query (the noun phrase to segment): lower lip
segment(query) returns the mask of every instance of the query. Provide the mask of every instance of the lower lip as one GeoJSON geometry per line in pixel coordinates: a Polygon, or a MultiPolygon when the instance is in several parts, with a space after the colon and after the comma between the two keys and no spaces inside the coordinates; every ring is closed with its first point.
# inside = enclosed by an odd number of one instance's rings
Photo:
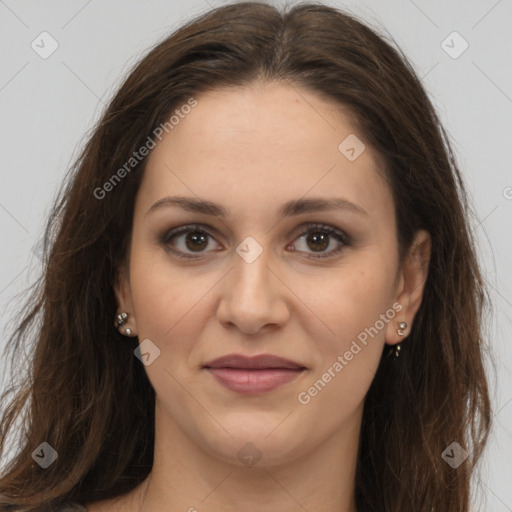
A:
{"type": "Polygon", "coordinates": [[[281,368],[271,369],[268,368],[259,370],[253,369],[219,368],[208,368],[208,370],[220,383],[230,390],[243,394],[257,394],[270,391],[294,380],[303,373],[304,369],[285,369],[281,368]]]}

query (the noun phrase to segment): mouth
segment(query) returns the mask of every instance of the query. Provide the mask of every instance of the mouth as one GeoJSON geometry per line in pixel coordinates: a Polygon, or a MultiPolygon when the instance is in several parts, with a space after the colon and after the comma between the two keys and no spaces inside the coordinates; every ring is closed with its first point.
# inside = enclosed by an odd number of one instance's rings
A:
{"type": "Polygon", "coordinates": [[[258,394],[268,392],[278,388],[285,384],[293,381],[306,371],[306,367],[294,361],[267,354],[251,357],[236,354],[232,354],[211,361],[202,367],[212,374],[219,383],[232,391],[242,394],[258,394]]]}

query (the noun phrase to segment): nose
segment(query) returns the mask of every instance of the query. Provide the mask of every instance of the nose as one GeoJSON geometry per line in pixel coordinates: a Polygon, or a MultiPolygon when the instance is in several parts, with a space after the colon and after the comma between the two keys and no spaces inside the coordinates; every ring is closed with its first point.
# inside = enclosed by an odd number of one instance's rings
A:
{"type": "Polygon", "coordinates": [[[276,328],[285,324],[289,317],[289,307],[286,293],[288,289],[276,271],[271,268],[267,257],[268,251],[264,250],[255,260],[250,263],[236,253],[234,257],[234,267],[222,281],[221,288],[221,295],[217,311],[217,318],[222,325],[229,328],[235,326],[245,334],[254,334],[264,329],[276,328]]]}

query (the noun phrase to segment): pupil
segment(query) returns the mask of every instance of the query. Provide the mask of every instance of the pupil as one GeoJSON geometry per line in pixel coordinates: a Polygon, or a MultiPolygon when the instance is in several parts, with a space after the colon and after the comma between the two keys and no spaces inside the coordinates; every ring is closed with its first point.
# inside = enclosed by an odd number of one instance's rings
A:
{"type": "MultiPolygon", "coordinates": [[[[312,242],[314,244],[312,245],[319,243],[319,239],[321,246],[316,249],[321,250],[322,250],[326,248],[328,245],[328,237],[325,233],[321,233],[317,232],[316,233],[312,233],[308,238],[308,242],[312,242]]],[[[315,249],[316,250],[314,246],[313,249],[315,249]]]]}
{"type": "Polygon", "coordinates": [[[196,232],[192,232],[187,235],[186,240],[186,244],[188,249],[192,250],[199,249],[199,250],[203,249],[207,246],[207,242],[206,237],[204,234],[196,232]],[[197,242],[201,243],[201,239],[203,243],[202,244],[200,248],[197,244],[197,242]],[[193,241],[190,243],[188,242],[193,241]]]}

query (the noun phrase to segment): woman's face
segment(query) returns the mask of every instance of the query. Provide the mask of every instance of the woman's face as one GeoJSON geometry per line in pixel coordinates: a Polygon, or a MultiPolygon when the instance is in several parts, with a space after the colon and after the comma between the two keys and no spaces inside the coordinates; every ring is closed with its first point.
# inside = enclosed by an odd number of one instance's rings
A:
{"type": "Polygon", "coordinates": [[[339,445],[358,436],[364,398],[376,371],[385,343],[394,344],[403,339],[397,333],[398,321],[408,321],[407,334],[418,306],[425,276],[415,267],[399,269],[396,226],[392,195],[376,155],[341,111],[309,91],[282,85],[261,85],[211,92],[196,97],[197,106],[180,110],[182,116],[151,152],[136,200],[129,266],[116,289],[121,311],[130,312],[129,325],[137,334],[147,361],[145,368],[157,396],[156,431],[179,432],[210,455],[242,465],[256,458],[269,465],[291,461],[334,439],[339,445]],[[214,359],[235,354],[245,356],[270,355],[296,363],[291,368],[279,360],[260,360],[258,368],[247,369],[249,363],[233,359],[208,366],[214,359]],[[177,234],[170,231],[191,226],[177,234]]]}

